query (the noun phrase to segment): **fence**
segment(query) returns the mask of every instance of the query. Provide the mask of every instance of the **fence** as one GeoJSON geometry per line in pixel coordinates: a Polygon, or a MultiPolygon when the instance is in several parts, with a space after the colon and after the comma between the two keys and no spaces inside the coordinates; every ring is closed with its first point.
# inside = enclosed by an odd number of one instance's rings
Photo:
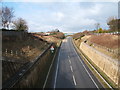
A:
{"type": "Polygon", "coordinates": [[[115,50],[116,49],[111,49],[104,46],[102,46],[98,44],[97,44],[89,41],[85,42],[91,46],[103,49],[108,52],[115,54],[118,54],[119,53],[117,49],[115,50]]]}
{"type": "Polygon", "coordinates": [[[102,35],[106,34],[109,35],[107,34],[112,35],[119,35],[120,33],[120,32],[111,32],[109,33],[92,33],[95,35],[102,35]]]}
{"type": "MultiPolygon", "coordinates": [[[[25,55],[25,52],[21,50],[11,50],[6,48],[5,50],[3,47],[2,54],[5,56],[21,56],[25,55]]],[[[27,51],[27,53],[32,52],[30,49],[30,46],[28,44],[27,49],[28,50],[30,51],[27,51]]]]}
{"type": "MultiPolygon", "coordinates": [[[[26,54],[22,51],[19,51],[15,50],[17,51],[6,49],[2,51],[5,56],[9,56],[7,55],[14,56],[12,55],[18,56],[26,54]]],[[[29,48],[29,47],[28,46],[28,48],[29,48]]]]}
{"type": "MultiPolygon", "coordinates": [[[[50,50],[50,47],[54,44],[50,44],[48,48],[45,50],[44,50],[42,54],[41,54],[34,60],[31,62],[25,64],[27,65],[25,65],[21,68],[19,70],[16,74],[15,72],[15,75],[10,78],[7,82],[3,84],[3,88],[27,88],[40,87],[38,88],[42,87],[43,84],[48,70],[53,57],[54,53],[53,54],[50,50]]],[[[54,45],[55,49],[56,51],[56,48],[54,45]]]]}

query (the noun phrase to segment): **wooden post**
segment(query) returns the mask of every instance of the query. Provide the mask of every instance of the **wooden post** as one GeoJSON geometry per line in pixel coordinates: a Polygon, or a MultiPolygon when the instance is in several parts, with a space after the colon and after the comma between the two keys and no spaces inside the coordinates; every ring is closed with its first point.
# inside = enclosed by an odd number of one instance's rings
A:
{"type": "Polygon", "coordinates": [[[16,57],[18,53],[16,50],[16,57]]]}
{"type": "Polygon", "coordinates": [[[5,52],[5,53],[7,57],[7,51],[8,53],[7,48],[5,52]]]}
{"type": "Polygon", "coordinates": [[[11,55],[13,55],[13,51],[11,49],[11,55]]]}
{"type": "Polygon", "coordinates": [[[21,50],[21,54],[22,56],[22,52],[21,50]]]}

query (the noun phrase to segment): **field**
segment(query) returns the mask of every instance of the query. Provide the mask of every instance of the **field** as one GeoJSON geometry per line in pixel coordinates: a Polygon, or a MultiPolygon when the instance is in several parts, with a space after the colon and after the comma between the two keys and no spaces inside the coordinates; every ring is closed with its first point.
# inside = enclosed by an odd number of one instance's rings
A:
{"type": "Polygon", "coordinates": [[[101,52],[115,59],[119,59],[120,57],[120,52],[119,54],[120,46],[119,48],[120,42],[120,40],[119,35],[108,35],[102,34],[104,35],[91,35],[91,36],[88,40],[88,44],[95,48],[101,52]]]}
{"type": "Polygon", "coordinates": [[[104,46],[108,48],[114,49],[118,49],[118,44],[120,44],[120,38],[117,38],[120,36],[116,35],[91,35],[91,38],[90,36],[89,41],[93,42],[94,43],[98,44],[102,46],[104,46]]]}

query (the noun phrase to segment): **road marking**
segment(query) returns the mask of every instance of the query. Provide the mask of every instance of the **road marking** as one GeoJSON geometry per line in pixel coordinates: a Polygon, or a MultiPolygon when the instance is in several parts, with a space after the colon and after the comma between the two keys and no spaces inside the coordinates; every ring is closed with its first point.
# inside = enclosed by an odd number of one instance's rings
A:
{"type": "Polygon", "coordinates": [[[46,79],[43,86],[43,90],[44,90],[45,87],[48,79],[48,77],[50,73],[51,69],[53,65],[53,61],[54,62],[57,51],[56,49],[56,51],[51,64],[49,70],[47,74],[46,79]]]}
{"type": "Polygon", "coordinates": [[[70,58],[69,55],[68,58],[70,58]]]}
{"type": "Polygon", "coordinates": [[[74,52],[75,50],[77,57],[78,55],[79,60],[83,66],[85,70],[95,85],[98,89],[99,89],[98,85],[96,83],[89,73],[88,71],[81,60],[76,51],[74,47],[74,52]]]}
{"type": "Polygon", "coordinates": [[[73,69],[71,65],[70,68],[73,73],[73,69]]]}
{"type": "Polygon", "coordinates": [[[73,80],[76,87],[76,81],[74,76],[73,74],[73,80]]]}
{"type": "Polygon", "coordinates": [[[84,58],[87,62],[92,68],[93,70],[94,68],[94,70],[101,78],[109,87],[113,90],[112,88],[107,82],[99,73],[88,61],[83,55],[84,58]]]}
{"type": "Polygon", "coordinates": [[[69,60],[70,65],[71,63],[71,61],[69,60]]]}
{"type": "Polygon", "coordinates": [[[113,90],[113,89],[107,82],[98,72],[90,63],[86,60],[89,64],[95,71],[102,79],[109,87],[113,90]]]}
{"type": "Polygon", "coordinates": [[[59,59],[60,61],[59,57],[60,57],[61,46],[60,49],[58,57],[58,60],[56,72],[55,76],[54,89],[56,88],[56,84],[58,71],[59,59]]]}
{"type": "MultiPolygon", "coordinates": [[[[95,71],[101,78],[109,87],[110,88],[113,90],[113,89],[110,85],[101,75],[93,66],[93,65],[90,64],[87,59],[83,56],[84,58],[88,63],[95,71]]],[[[74,46],[77,48],[75,45],[74,46]]]]}

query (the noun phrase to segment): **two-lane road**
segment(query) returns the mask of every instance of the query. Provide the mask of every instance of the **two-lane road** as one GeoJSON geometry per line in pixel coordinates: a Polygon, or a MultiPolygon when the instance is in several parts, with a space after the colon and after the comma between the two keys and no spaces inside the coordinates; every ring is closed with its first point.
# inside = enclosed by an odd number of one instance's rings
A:
{"type": "Polygon", "coordinates": [[[75,49],[72,43],[72,41],[71,37],[68,37],[68,38],[64,40],[60,48],[59,52],[56,62],[55,66],[56,65],[54,73],[54,77],[52,78],[53,86],[52,88],[103,88],[102,86],[96,78],[91,72],[87,66],[86,66],[84,62],[78,54],[75,49]]]}

